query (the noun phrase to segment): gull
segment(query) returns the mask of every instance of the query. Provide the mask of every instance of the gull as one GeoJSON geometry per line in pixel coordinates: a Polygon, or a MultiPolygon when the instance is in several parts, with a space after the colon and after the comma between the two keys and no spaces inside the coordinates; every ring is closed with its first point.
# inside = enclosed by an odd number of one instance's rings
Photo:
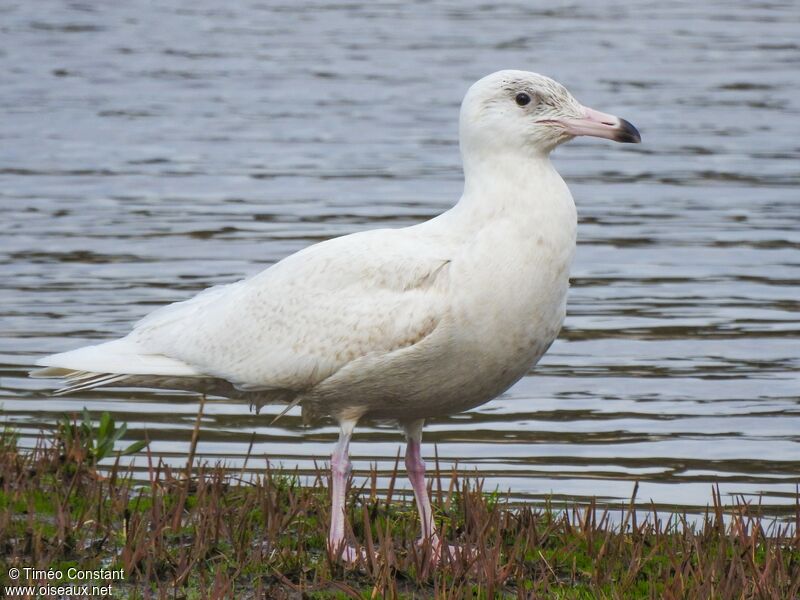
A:
{"type": "Polygon", "coordinates": [[[529,71],[503,70],[484,77],[469,88],[461,106],[459,132],[464,178],[463,195],[452,208],[430,220],[406,228],[370,230],[323,241],[287,257],[248,279],[207,289],[192,298],[162,307],[140,320],[126,337],[45,357],[31,375],[66,378],[67,385],[55,393],[69,393],[107,386],[179,389],[248,401],[258,409],[270,402],[302,407],[303,417],[331,417],[339,424],[339,436],[330,460],[332,506],[328,548],[344,560],[353,561],[362,553],[345,543],[345,493],[350,472],[349,445],[355,427],[362,418],[396,421],[406,436],[405,464],[419,513],[423,538],[439,557],[442,548],[426,486],[420,447],[424,420],[472,409],[498,396],[528,372],[555,340],[565,317],[570,268],[576,245],[577,214],[572,196],[548,157],[559,144],[583,135],[631,143],[641,142],[638,130],[626,120],[584,107],[557,81],[529,71]]]}

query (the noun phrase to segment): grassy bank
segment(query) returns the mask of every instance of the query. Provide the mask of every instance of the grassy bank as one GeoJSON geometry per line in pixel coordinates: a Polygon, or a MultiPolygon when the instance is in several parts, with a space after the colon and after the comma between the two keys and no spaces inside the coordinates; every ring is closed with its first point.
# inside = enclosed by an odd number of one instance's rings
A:
{"type": "Polygon", "coordinates": [[[13,583],[7,574],[12,567],[42,569],[123,569],[126,578],[113,586],[113,597],[152,598],[795,598],[800,590],[800,540],[795,527],[775,525],[752,505],[723,506],[717,493],[705,518],[693,523],[678,515],[665,521],[655,514],[643,519],[631,510],[610,514],[591,505],[566,511],[509,504],[503,497],[483,492],[479,483],[440,474],[433,488],[434,504],[444,537],[464,550],[432,567],[429,548],[417,546],[418,524],[414,505],[392,492],[377,494],[375,473],[360,486],[351,486],[347,509],[353,537],[367,547],[367,556],[360,564],[343,566],[324,549],[330,508],[326,475],[321,472],[310,485],[301,485],[298,476],[267,470],[255,480],[216,466],[177,470],[149,460],[149,484],[133,481],[130,472],[119,466],[95,467],[108,448],[86,437],[98,434],[65,425],[41,437],[34,449],[19,450],[12,432],[0,437],[0,577],[3,586],[13,583]]]}

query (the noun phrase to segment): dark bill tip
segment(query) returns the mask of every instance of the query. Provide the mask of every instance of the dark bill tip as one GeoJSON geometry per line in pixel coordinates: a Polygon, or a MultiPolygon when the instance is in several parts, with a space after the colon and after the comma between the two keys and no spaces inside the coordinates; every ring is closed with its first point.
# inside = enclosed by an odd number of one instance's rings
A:
{"type": "Polygon", "coordinates": [[[623,143],[641,143],[641,135],[635,126],[625,119],[619,118],[619,125],[614,140],[623,143]]]}

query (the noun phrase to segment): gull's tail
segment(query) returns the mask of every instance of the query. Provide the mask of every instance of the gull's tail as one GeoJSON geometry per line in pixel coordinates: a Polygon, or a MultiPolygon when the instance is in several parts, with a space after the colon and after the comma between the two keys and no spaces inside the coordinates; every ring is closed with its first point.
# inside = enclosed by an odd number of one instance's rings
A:
{"type": "Polygon", "coordinates": [[[118,385],[133,377],[140,381],[142,377],[164,378],[203,377],[201,373],[182,362],[163,355],[148,352],[132,338],[128,336],[120,339],[48,356],[37,361],[37,365],[44,367],[30,372],[31,377],[59,378],[66,380],[66,385],[55,391],[55,395],[62,395],[109,385],[118,385]]]}

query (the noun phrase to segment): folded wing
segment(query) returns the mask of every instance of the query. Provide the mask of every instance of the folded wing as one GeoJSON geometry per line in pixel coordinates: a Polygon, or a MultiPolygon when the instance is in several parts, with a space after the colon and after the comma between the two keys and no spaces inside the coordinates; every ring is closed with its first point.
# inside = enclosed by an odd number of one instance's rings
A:
{"type": "Polygon", "coordinates": [[[307,390],[359,357],[386,354],[414,344],[431,333],[445,315],[448,257],[433,252],[405,230],[376,230],[334,239],[306,248],[253,277],[233,284],[211,288],[191,299],[166,306],[142,319],[128,336],[120,340],[48,357],[38,363],[52,368],[38,374],[58,376],[63,369],[88,374],[211,377],[228,381],[241,390],[307,390]]]}

